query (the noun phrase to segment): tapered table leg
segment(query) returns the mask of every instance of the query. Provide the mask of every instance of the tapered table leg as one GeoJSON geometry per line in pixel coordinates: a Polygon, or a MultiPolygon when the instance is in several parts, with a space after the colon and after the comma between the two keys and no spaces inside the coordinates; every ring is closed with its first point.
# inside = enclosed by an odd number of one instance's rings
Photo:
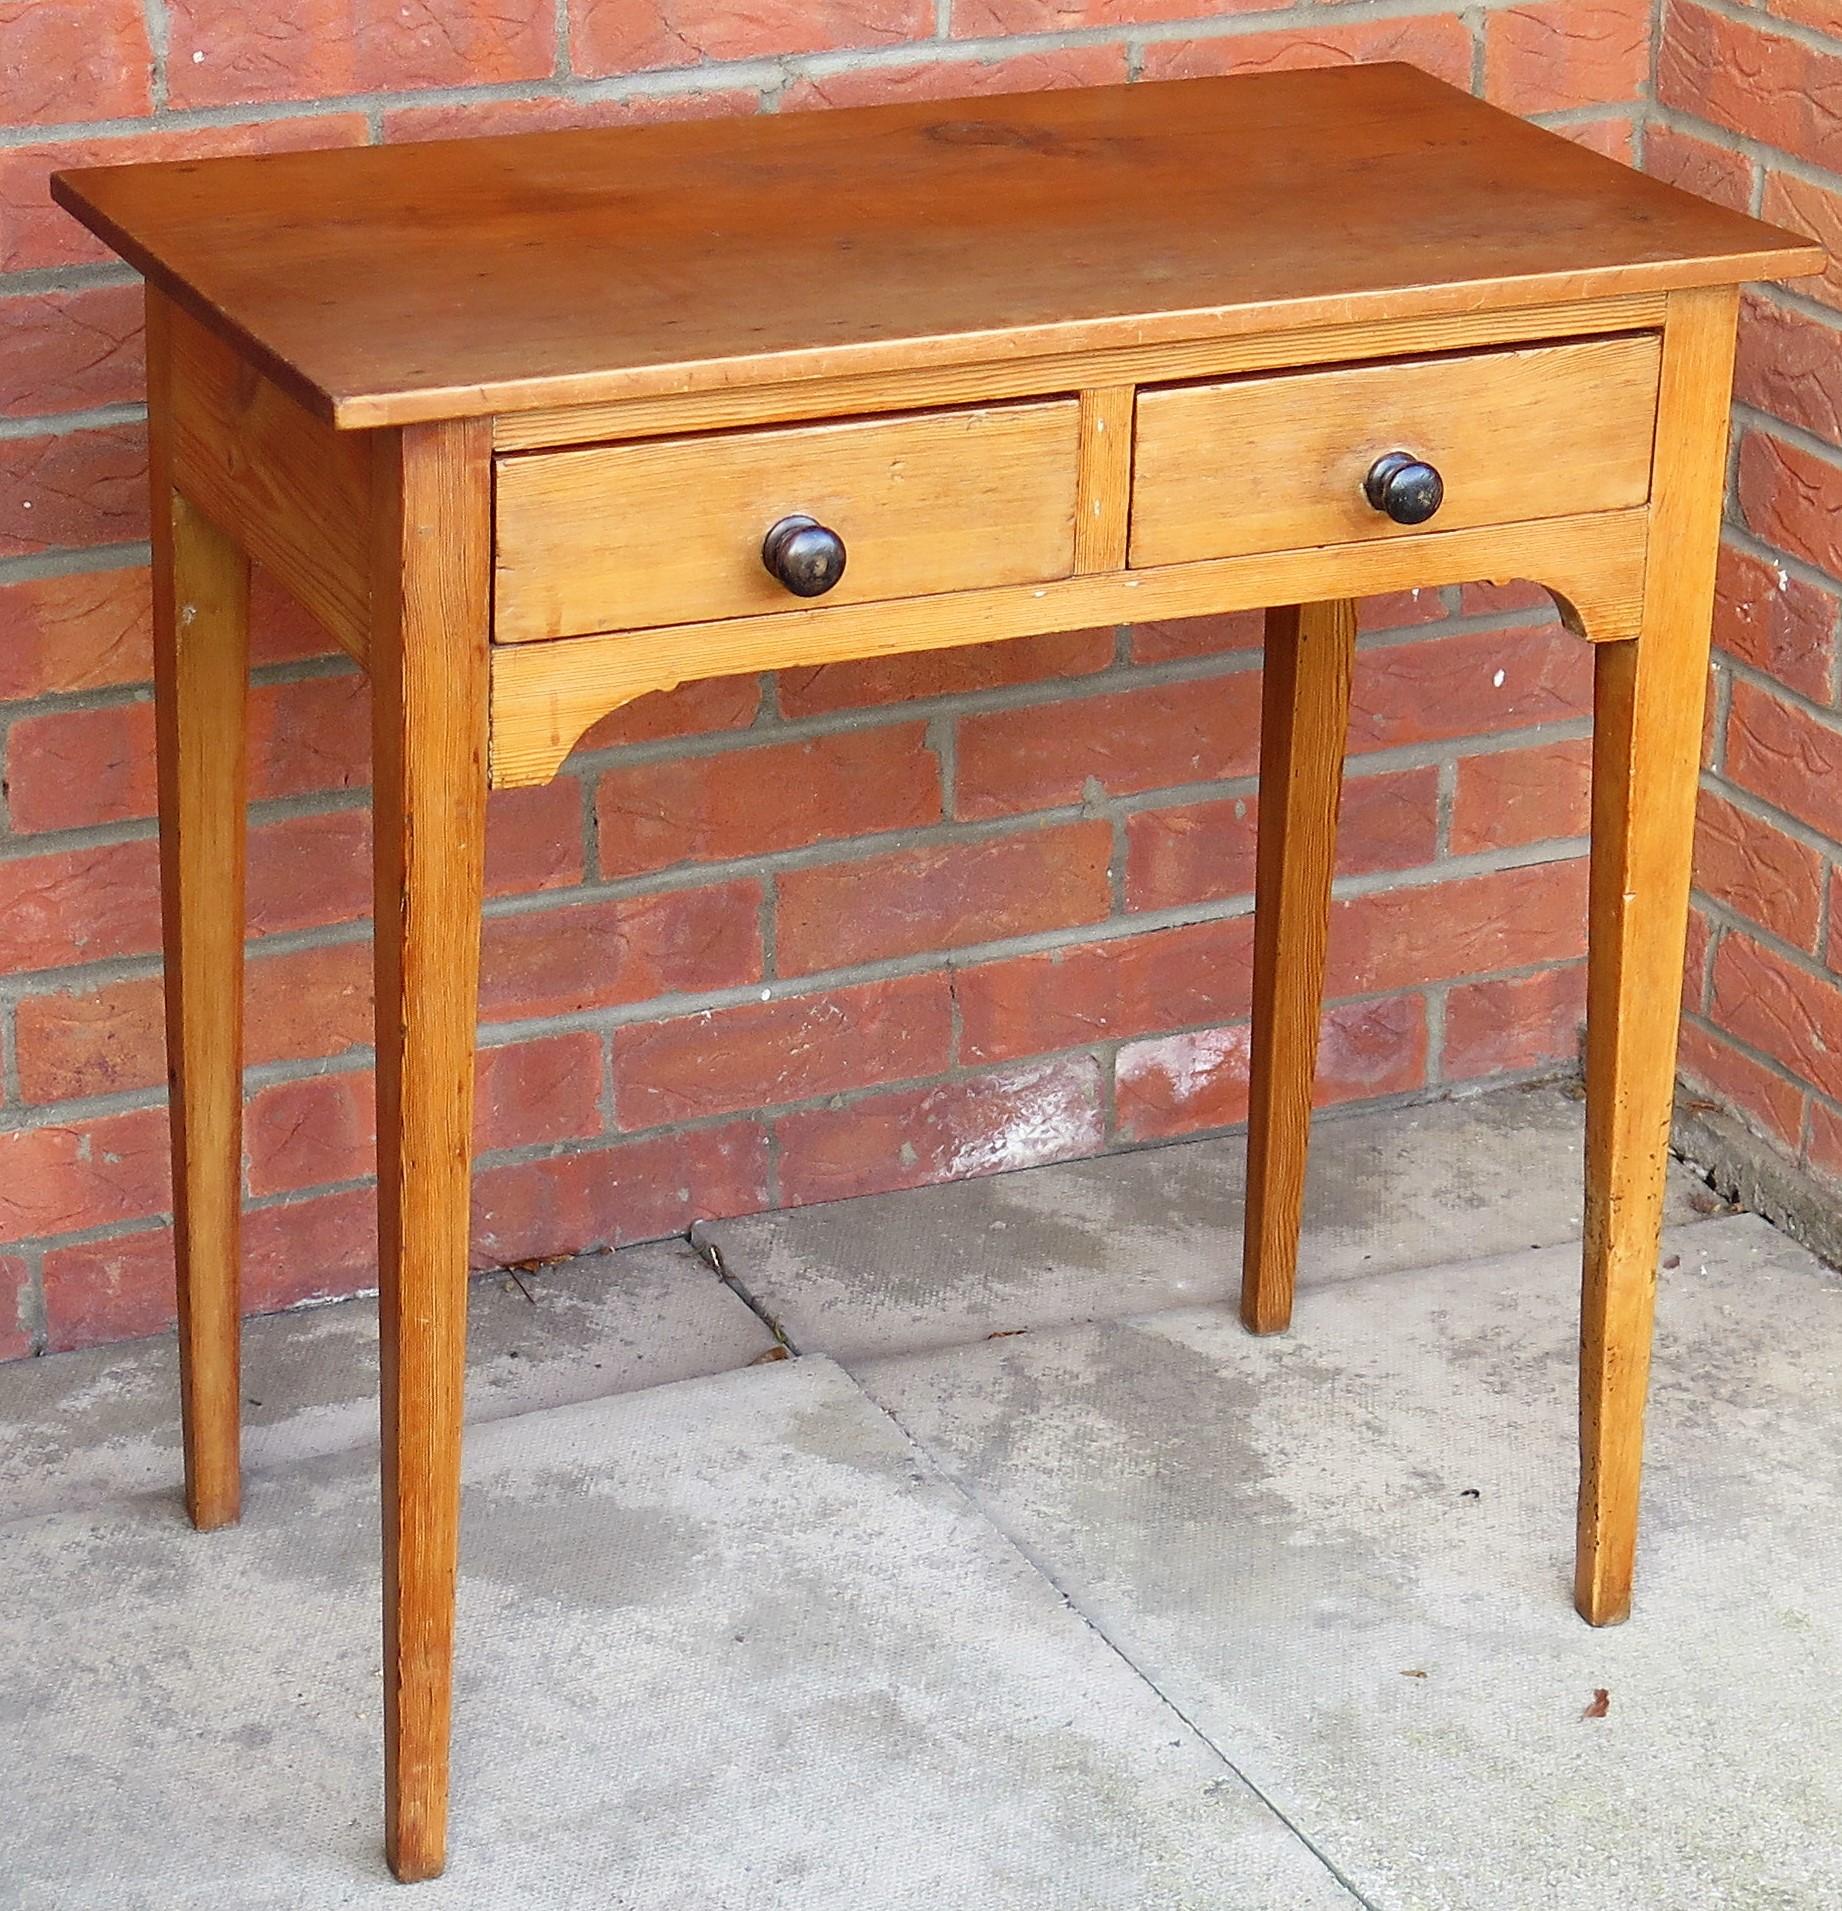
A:
{"type": "Polygon", "coordinates": [[[436,1876],[444,1866],[458,1529],[474,1051],[486,788],[490,431],[481,420],[416,426],[379,437],[371,674],[374,704],[375,909],[384,1580],[386,1851],[392,1870],[405,1882],[436,1876]]]}
{"type": "Polygon", "coordinates": [[[1291,1322],[1309,1130],[1319,1037],[1335,843],[1347,735],[1356,627],[1355,603],[1340,600],[1269,611],[1266,626],[1259,792],[1249,1138],[1242,1297],[1242,1321],[1254,1334],[1280,1333],[1291,1322]]]}
{"type": "Polygon", "coordinates": [[[1630,1609],[1660,1226],[1668,1156],[1697,787],[1728,424],[1737,294],[1725,287],[1672,295],[1667,314],[1645,603],[1639,638],[1599,645],[1596,656],[1587,1059],[1587,1178],[1581,1349],[1581,1471],[1575,1597],[1580,1614],[1596,1625],[1622,1621],[1630,1609]]]}
{"type": "Polygon", "coordinates": [[[148,302],[155,690],[165,992],[186,1504],[193,1524],[204,1530],[234,1523],[240,1514],[239,1307],[242,1022],[249,565],[243,552],[173,489],[171,389],[165,303],[155,293],[148,302]]]}

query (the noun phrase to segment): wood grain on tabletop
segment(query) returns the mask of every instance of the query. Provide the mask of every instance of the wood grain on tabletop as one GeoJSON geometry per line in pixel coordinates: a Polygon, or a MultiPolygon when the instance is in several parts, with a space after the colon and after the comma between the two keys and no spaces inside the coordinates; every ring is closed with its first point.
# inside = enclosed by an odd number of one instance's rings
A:
{"type": "Polygon", "coordinates": [[[1815,246],[1655,181],[1397,63],[767,117],[77,170],[54,179],[54,196],[153,281],[249,346],[274,376],[339,425],[368,426],[670,391],[1306,325],[1528,305],[1818,269],[1815,246]]]}

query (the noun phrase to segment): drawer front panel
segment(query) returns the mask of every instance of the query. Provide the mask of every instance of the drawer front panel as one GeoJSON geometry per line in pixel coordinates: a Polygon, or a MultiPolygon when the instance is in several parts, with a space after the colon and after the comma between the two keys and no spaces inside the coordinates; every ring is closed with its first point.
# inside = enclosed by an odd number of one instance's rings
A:
{"type": "Polygon", "coordinates": [[[498,460],[495,637],[514,642],[669,625],[1063,578],[1073,570],[1079,406],[1072,398],[949,412],[508,456],[498,460]],[[773,525],[794,514],[811,517],[841,535],[848,555],[844,575],[828,593],[809,601],[793,595],[763,567],[762,542],[773,525]]]}
{"type": "Polygon", "coordinates": [[[1552,346],[1250,378],[1140,392],[1130,548],[1134,568],[1614,510],[1642,504],[1648,495],[1661,355],[1660,337],[1646,334],[1552,346]],[[1399,525],[1365,497],[1364,480],[1379,458],[1398,450],[1435,467],[1444,481],[1444,502],[1422,525],[1399,525]]]}

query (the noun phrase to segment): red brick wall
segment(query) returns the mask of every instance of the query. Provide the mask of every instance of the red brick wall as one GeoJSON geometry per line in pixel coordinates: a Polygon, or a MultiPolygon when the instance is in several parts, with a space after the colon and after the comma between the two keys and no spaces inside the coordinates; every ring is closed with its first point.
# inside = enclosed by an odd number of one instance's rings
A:
{"type": "MultiPolygon", "coordinates": [[[[494,799],[485,959],[477,1257],[487,1263],[668,1234],[700,1215],[825,1198],[1217,1129],[1243,1116],[1258,652],[1246,620],[1110,631],[697,687],[639,704],[597,729],[553,787],[494,799]]],[[[1241,0],[273,0],[0,0],[0,771],[0,1354],[151,1331],[172,1312],[158,977],[137,288],[44,198],[53,165],[1062,84],[1333,60],[1405,57],[1628,157],[1652,73],[1651,0],[1323,8],[1267,14],[1241,0]]],[[[1579,1021],[1587,659],[1527,593],[1450,592],[1368,607],[1333,959],[1324,1095],[1353,1100],[1550,1067],[1572,1055],[1579,1021]]],[[[371,1281],[365,689],[298,615],[265,590],[259,612],[251,904],[248,1305],[261,1309],[371,1281]]],[[[1797,822],[1771,838],[1796,880],[1722,902],[1719,978],[1765,969],[1836,1017],[1812,891],[1823,802],[1835,603],[1816,580],[1834,534],[1804,487],[1832,469],[1834,379],[1777,365],[1754,324],[1747,393],[1792,422],[1749,440],[1747,533],[1729,570],[1736,601],[1760,535],[1786,551],[1794,588],[1727,617],[1734,830],[1764,831],[1744,752],[1772,748],[1810,766],[1797,822]]],[[[1837,156],[1809,113],[1767,104],[1731,59],[1698,80],[1680,49],[1669,64],[1672,130],[1700,105],[1737,130],[1706,163],[1721,186],[1836,225],[1821,168],[1837,156]]],[[[1731,7],[1704,29],[1759,38],[1820,76],[1822,55],[1786,0],[1776,21],[1731,7]]],[[[1774,305],[1787,340],[1814,338],[1809,300],[1774,305]]],[[[1780,1043],[1746,1023],[1747,1056],[1780,1043]]]]}
{"type": "MultiPolygon", "coordinates": [[[[1842,716],[1838,615],[1842,605],[1842,264],[1823,278],[1747,295],[1737,381],[1734,480],[1717,625],[1712,717],[1698,839],[1698,890],[1682,1061],[1683,1075],[1829,1184],[1842,1183],[1842,716]]],[[[1842,257],[1842,16],[1834,0],[1768,0],[1759,7],[1671,0],[1663,24],[1647,155],[1652,170],[1765,217],[1806,230],[1842,257]]]]}

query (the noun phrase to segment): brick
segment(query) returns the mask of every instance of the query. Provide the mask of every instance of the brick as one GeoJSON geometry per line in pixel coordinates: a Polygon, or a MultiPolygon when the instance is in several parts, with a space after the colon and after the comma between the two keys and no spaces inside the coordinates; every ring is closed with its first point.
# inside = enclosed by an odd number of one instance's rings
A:
{"type": "MultiPolygon", "coordinates": [[[[7,789],[14,828],[23,831],[80,827],[152,816],[156,808],[153,707],[145,700],[94,709],[59,711],[22,719],[12,730],[7,753],[7,789]]],[[[354,672],[338,676],[255,686],[249,701],[251,796],[260,801],[361,786],[369,779],[369,703],[364,680],[354,672]]]]}
{"type": "Polygon", "coordinates": [[[1256,874],[1258,802],[1252,793],[1194,803],[1169,805],[1137,811],[1126,818],[1127,848],[1125,898],[1128,911],[1143,911],[1252,895],[1256,874]]]}
{"type": "Polygon", "coordinates": [[[1327,985],[1332,996],[1379,993],[1439,980],[1470,980],[1498,972],[1554,964],[1580,958],[1585,946],[1586,863],[1580,858],[1342,899],[1332,905],[1327,985]]]}
{"type": "Polygon", "coordinates": [[[951,988],[944,972],[882,981],[817,995],[745,1003],[661,1022],[618,1029],[613,1040],[617,1126],[636,1130],[791,1104],[857,1089],[938,1074],[950,1064],[953,1041],[951,988]]]}
{"type": "Polygon", "coordinates": [[[1574,964],[1525,976],[1456,985],[1447,992],[1441,1078],[1457,1082],[1571,1063],[1578,1059],[1586,1002],[1584,965],[1574,964]]]}
{"type": "Polygon", "coordinates": [[[140,540],[147,535],[145,427],[139,423],[0,440],[0,557],[34,556],[50,550],[140,540]]]}
{"type": "Polygon", "coordinates": [[[1657,92],[1661,103],[1777,148],[1819,167],[1842,168],[1842,58],[1759,24],[1682,0],[1669,0],[1658,57],[1657,92]]]}
{"type": "Polygon", "coordinates": [[[1695,846],[1695,885],[1702,893],[1783,940],[1809,952],[1816,951],[1824,865],[1816,851],[1756,815],[1705,789],[1699,801],[1695,846]]]}
{"type": "Polygon", "coordinates": [[[35,417],[140,401],[146,388],[142,328],[143,295],[138,284],[24,294],[0,299],[0,407],[8,417],[35,417]]]}
{"type": "MultiPolygon", "coordinates": [[[[1122,1047],[1116,1061],[1116,1116],[1121,1136],[1132,1140],[1162,1139],[1245,1123],[1248,1113],[1249,1027],[1242,1025],[1163,1037],[1122,1047]]],[[[1319,1050],[1315,1103],[1321,1105],[1410,1090],[1424,1083],[1428,1049],[1424,1005],[1418,996],[1399,996],[1379,1001],[1333,1005],[1325,1017],[1319,1050]]]]}
{"type": "Polygon", "coordinates": [[[599,779],[596,800],[600,861],[604,876],[629,876],[679,865],[801,849],[820,842],[930,824],[942,819],[939,765],[921,725],[897,725],[733,752],[614,767],[599,779]]]}
{"type": "Polygon", "coordinates": [[[1095,794],[1122,795],[1167,786],[1247,776],[1256,768],[1259,736],[1259,677],[1241,672],[1207,683],[1173,682],[1090,697],[1057,706],[1051,715],[1038,706],[1022,706],[961,718],[957,738],[957,812],[977,819],[1079,803],[1095,794]]]}
{"type": "Polygon", "coordinates": [[[964,967],[955,974],[955,993],[961,1016],[961,1059],[968,1064],[985,1065],[1245,1016],[1251,1009],[1252,916],[1244,916],[964,967]]]}
{"type": "Polygon", "coordinates": [[[1832,575],[1842,573],[1842,468],[1802,448],[1754,428],[1743,435],[1739,462],[1738,495],[1744,522],[1758,537],[1832,575]]]}
{"type": "Polygon", "coordinates": [[[705,679],[668,692],[647,694],[595,723],[576,746],[581,752],[747,728],[755,721],[761,702],[760,679],[751,675],[705,679]]]}
{"type": "Polygon", "coordinates": [[[1416,16],[1403,19],[1362,20],[1255,34],[1154,42],[1143,49],[1142,78],[1165,79],[1234,72],[1265,71],[1402,60],[1469,91],[1473,57],[1472,36],[1460,19],[1442,16],[1416,16]]]}
{"type": "Polygon", "coordinates": [[[1662,180],[1737,211],[1751,212],[1755,180],[1754,164],[1746,154],[1655,121],[1645,129],[1643,169],[1662,180]]]}
{"type": "Polygon", "coordinates": [[[0,0],[0,122],[15,124],[131,117],[151,110],[152,54],[141,0],[0,0]]]}
{"type": "Polygon", "coordinates": [[[101,708],[58,712],[23,719],[14,726],[7,743],[6,786],[13,826],[20,831],[79,827],[152,816],[155,810],[154,717],[150,700],[101,708]]]}
{"type": "Polygon", "coordinates": [[[1835,35],[1840,25],[1833,0],[1764,0],[1764,11],[1778,18],[1835,35]]]}
{"type": "Polygon", "coordinates": [[[785,872],[778,878],[778,955],[781,973],[793,975],[1063,928],[1100,920],[1108,913],[1111,831],[1103,821],[1029,830],[1003,837],[932,844],[868,858],[785,872]]]}
{"type": "Polygon", "coordinates": [[[1833,971],[1842,974],[1842,869],[1831,869],[1828,881],[1828,939],[1826,957],[1827,966],[1833,971]]]}
{"type": "Polygon", "coordinates": [[[1599,103],[1635,101],[1643,94],[1650,75],[1653,0],[1538,0],[1487,13],[1484,30],[1484,94],[1490,101],[1520,115],[1572,109],[1599,103]]]}
{"type": "Polygon", "coordinates": [[[1223,615],[1148,622],[1134,626],[1130,633],[1130,656],[1134,663],[1151,663],[1207,657],[1264,647],[1264,617],[1258,610],[1223,615]]]}
{"type": "Polygon", "coordinates": [[[1590,823],[1591,741],[1583,737],[1459,759],[1450,830],[1450,849],[1458,856],[1585,835],[1590,823]]]}
{"type": "Polygon", "coordinates": [[[1713,635],[1716,646],[1804,696],[1818,702],[1828,702],[1837,645],[1839,598],[1730,543],[1723,547],[1718,573],[1713,635]]]}
{"type": "MultiPolygon", "coordinates": [[[[165,1079],[162,990],[158,976],[144,976],[83,989],[24,996],[15,1010],[18,1072],[25,1101],[37,1104],[155,1087],[165,1079]]],[[[372,1042],[370,948],[365,943],[341,943],[270,955],[259,954],[247,964],[246,1057],[248,1064],[329,1058],[372,1042]]]]}
{"type": "Polygon", "coordinates": [[[485,886],[488,897],[568,888],[581,882],[585,868],[583,841],[583,792],[577,779],[566,775],[542,786],[494,791],[488,798],[485,886]]]}
{"type": "Polygon", "coordinates": [[[247,1313],[268,1312],[375,1289],[377,1282],[376,1194],[367,1187],[315,1195],[249,1211],[244,1217],[244,1308],[247,1313]]]}
{"type": "Polygon", "coordinates": [[[0,973],[17,974],[147,952],[159,946],[160,894],[156,844],[146,839],[0,860],[0,973]]]}
{"type": "Polygon", "coordinates": [[[255,952],[247,964],[245,1046],[248,1065],[328,1058],[371,1043],[374,1037],[371,951],[368,942],[339,942],[282,953],[255,952]]]}
{"type": "Polygon", "coordinates": [[[911,65],[858,68],[796,78],[779,97],[780,111],[852,106],[900,101],[996,95],[1118,83],[1127,79],[1127,58],[1123,44],[1048,48],[977,61],[931,59],[911,65]]]}
{"type": "Polygon", "coordinates": [[[1572,719],[1590,713],[1592,688],[1591,647],[1553,624],[1533,629],[1475,632],[1365,650],[1358,653],[1352,697],[1351,749],[1357,751],[1443,740],[1572,719]]]}
{"type": "Polygon", "coordinates": [[[346,95],[373,91],[505,83],[549,77],[556,60],[554,9],[544,4],[496,4],[491,0],[169,0],[168,88],[170,105],[185,109],[346,95]]]}
{"type": "Polygon", "coordinates": [[[54,171],[90,165],[138,163],[209,155],[309,149],[366,144],[370,127],[362,112],[309,118],[269,120],[247,125],[207,126],[52,141],[0,151],[0,270],[41,269],[112,258],[105,245],[49,199],[48,177],[54,171]]]}
{"type": "Polygon", "coordinates": [[[1724,1111],[1738,1113],[1752,1128],[1774,1140],[1782,1148],[1795,1155],[1801,1143],[1805,1096],[1795,1087],[1695,1019],[1683,1023],[1678,1046],[1678,1069],[1684,1083],[1724,1111]]]}
{"type": "Polygon", "coordinates": [[[0,1362],[28,1357],[33,1351],[33,1337],[27,1326],[31,1275],[29,1264],[20,1256],[0,1254],[0,1362]]]}
{"type": "Polygon", "coordinates": [[[1827,257],[1820,275],[1798,278],[1795,289],[1801,294],[1842,310],[1842,191],[1768,167],[1760,215],[1767,220],[1801,231],[1824,246],[1827,257]]]}
{"type": "Polygon", "coordinates": [[[1099,1067],[1091,1057],[1075,1056],[894,1093],[854,1098],[841,1106],[786,1115],[775,1123],[782,1201],[795,1205],[976,1177],[1093,1155],[1106,1145],[1099,1067]]]}
{"type": "Polygon", "coordinates": [[[1842,329],[1754,293],[1744,300],[1736,372],[1735,398],[1842,446],[1842,329]]]}
{"type": "Polygon", "coordinates": [[[1116,641],[1111,629],[1086,630],[783,671],[778,678],[780,708],[785,716],[797,719],[852,708],[959,695],[1094,674],[1110,667],[1116,641]]]}
{"type": "MultiPolygon", "coordinates": [[[[1128,818],[1126,897],[1130,910],[1154,909],[1251,894],[1254,881],[1258,803],[1251,795],[1137,811],[1128,818]]],[[[1415,867],[1434,859],[1437,833],[1437,771],[1430,768],[1347,779],[1337,833],[1338,870],[1346,874],[1415,867]]]]}
{"type": "Polygon", "coordinates": [[[1132,1140],[1163,1138],[1245,1123],[1249,1110],[1250,1027],[1245,1023],[1226,1028],[1165,1036],[1121,1048],[1116,1059],[1116,1118],[1121,1138],[1132,1140]]]}
{"type": "Polygon", "coordinates": [[[0,648],[0,702],[143,682],[151,674],[151,615],[147,571],[139,566],[82,572],[0,585],[0,624],[7,636],[0,648]]]}
{"type": "Polygon", "coordinates": [[[1013,34],[1044,34],[1120,27],[1127,25],[1214,18],[1237,13],[1263,10],[1270,0],[952,0],[951,31],[955,37],[977,38],[1013,34]]]}
{"type": "Polygon", "coordinates": [[[760,93],[748,88],[718,87],[600,99],[553,94],[516,99],[470,99],[437,105],[411,106],[387,111],[383,117],[383,134],[387,142],[490,136],[741,115],[759,110],[760,93]]]}
{"type": "Polygon", "coordinates": [[[1715,957],[1712,1020],[1716,1027],[1775,1060],[1832,1099],[1842,1096],[1842,985],[1803,970],[1772,949],[1737,931],[1724,935],[1715,957]]]}
{"type": "Polygon", "coordinates": [[[373,1077],[369,1071],[350,1071],[269,1085],[249,1097],[245,1117],[248,1192],[258,1197],[370,1178],[375,1174],[376,1115],[373,1077]]]}
{"type": "Polygon", "coordinates": [[[476,1060],[474,1147],[482,1153],[593,1138],[605,1131],[601,1103],[603,1069],[602,1038],[591,1031],[573,1031],[480,1048],[476,1060]]]}
{"type": "Polygon", "coordinates": [[[1728,723],[1726,775],[1731,782],[1834,839],[1842,839],[1842,729],[1746,680],[1735,680],[1728,723]]]}
{"type": "Polygon", "coordinates": [[[79,1124],[16,1130],[0,1135],[0,1241],[16,1242],[116,1224],[155,1215],[169,1205],[171,1189],[166,1111],[151,1108],[120,1115],[91,1118],[79,1124]]]}
{"type": "MultiPolygon", "coordinates": [[[[247,854],[247,909],[251,937],[285,933],[368,918],[372,905],[369,811],[339,810],[283,818],[251,830],[247,854]]],[[[159,947],[157,931],[148,949],[159,947]]]]}
{"type": "Polygon", "coordinates": [[[47,1251],[42,1265],[48,1352],[70,1351],[107,1342],[150,1335],[170,1330],[176,1318],[176,1272],[172,1231],[164,1227],[47,1251]]]}
{"type": "Polygon", "coordinates": [[[1807,1159],[1810,1166],[1833,1182],[1842,1183],[1842,1115],[1820,1102],[1812,1101],[1809,1105],[1807,1132],[1807,1159]]]}
{"type": "Polygon", "coordinates": [[[707,62],[769,58],[842,48],[882,46],[930,37],[935,22],[932,0],[753,0],[741,8],[721,0],[570,0],[573,64],[580,74],[600,75],[694,66],[707,62]]]}
{"type": "Polygon", "coordinates": [[[755,980],[761,974],[760,888],[749,881],[698,889],[551,908],[488,919],[483,934],[481,1012],[487,1022],[570,1014],[668,995],[735,986],[755,980]]]}
{"type": "Polygon", "coordinates": [[[494,1267],[651,1241],[686,1232],[695,1221],[756,1212],[770,1205],[768,1156],[765,1133],[757,1123],[736,1122],[675,1135],[649,1136],[613,1145],[484,1169],[475,1176],[471,1254],[474,1267],[494,1267]]]}
{"type": "Polygon", "coordinates": [[[1636,114],[1618,114],[1587,121],[1563,120],[1550,128],[1569,140],[1624,164],[1636,167],[1637,119],[1636,114]]]}

